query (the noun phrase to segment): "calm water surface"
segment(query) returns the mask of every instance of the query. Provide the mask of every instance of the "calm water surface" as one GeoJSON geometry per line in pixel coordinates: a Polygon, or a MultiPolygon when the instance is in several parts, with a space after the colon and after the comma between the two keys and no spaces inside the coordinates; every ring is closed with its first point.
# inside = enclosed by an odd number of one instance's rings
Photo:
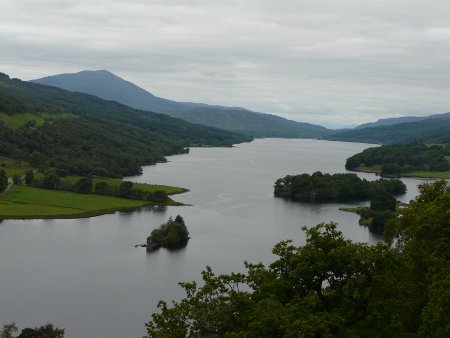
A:
{"type": "MultiPolygon", "coordinates": [[[[300,229],[302,225],[311,226],[321,222],[336,221],[347,238],[362,242],[374,243],[382,239],[358,224],[358,216],[337,210],[343,204],[326,204],[318,205],[294,203],[274,198],[272,185],[276,179],[289,174],[311,173],[318,170],[331,173],[344,172],[345,159],[370,146],[363,144],[308,140],[260,139],[231,148],[192,148],[190,154],[168,157],[169,163],[145,167],[143,176],[129,178],[133,181],[181,186],[190,189],[188,193],[175,196],[174,200],[193,205],[156,210],[147,208],[130,213],[119,213],[86,219],[7,221],[0,222],[0,325],[14,320],[19,327],[40,325],[49,322],[66,329],[67,338],[140,337],[145,334],[145,324],[160,299],[170,300],[184,295],[176,283],[180,281],[199,280],[200,272],[209,264],[218,273],[243,270],[243,261],[270,263],[274,258],[270,251],[276,242],[290,238],[297,244],[304,244],[305,237],[300,229]],[[148,255],[144,248],[134,248],[134,244],[143,243],[151,230],[178,213],[184,217],[192,237],[186,248],[173,252],[163,249],[148,255]]],[[[417,194],[418,179],[405,179],[409,192],[400,198],[407,202],[417,194]]],[[[376,179],[372,174],[359,174],[367,179],[376,179]]]]}

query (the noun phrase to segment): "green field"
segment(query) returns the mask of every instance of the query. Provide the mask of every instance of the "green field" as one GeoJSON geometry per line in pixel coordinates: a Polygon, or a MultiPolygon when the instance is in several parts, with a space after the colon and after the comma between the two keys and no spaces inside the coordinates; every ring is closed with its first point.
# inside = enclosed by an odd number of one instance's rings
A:
{"type": "MultiPolygon", "coordinates": [[[[429,171],[412,171],[414,172],[410,172],[403,174],[402,175],[402,176],[409,177],[432,178],[443,179],[450,179],[450,171],[437,172],[429,171]]],[[[450,165],[450,156],[445,156],[445,157],[449,163],[450,165]]]]}
{"type": "Polygon", "coordinates": [[[131,210],[137,207],[152,204],[147,201],[143,201],[119,198],[115,197],[90,194],[79,194],[70,192],[54,190],[49,190],[19,185],[15,185],[10,192],[0,195],[0,219],[20,219],[43,218],[72,218],[87,217],[114,212],[120,210],[131,210]]]}
{"type": "MultiPolygon", "coordinates": [[[[158,190],[166,192],[169,195],[180,194],[188,191],[187,189],[176,187],[163,185],[136,183],[133,182],[133,188],[141,189],[143,191],[149,192],[153,193],[158,190]]],[[[103,182],[107,183],[110,187],[118,187],[125,181],[121,179],[103,178],[94,178],[93,181],[94,185],[99,182],[103,182]]],[[[81,177],[79,176],[68,176],[60,179],[65,182],[73,186],[81,177]]]]}
{"type": "Polygon", "coordinates": [[[402,176],[406,177],[410,177],[429,178],[446,179],[450,179],[450,171],[439,172],[423,171],[417,171],[413,172],[410,172],[402,174],[402,176]]]}
{"type": "MultiPolygon", "coordinates": [[[[413,171],[411,172],[403,173],[399,176],[404,177],[412,177],[427,178],[446,179],[450,179],[450,171],[436,172],[438,171],[413,171]]],[[[378,174],[381,170],[381,166],[375,166],[369,167],[361,166],[353,170],[360,172],[373,173],[378,174]]],[[[447,159],[450,163],[450,156],[446,156],[447,159]]]]}
{"type": "Polygon", "coordinates": [[[0,161],[1,169],[3,169],[8,177],[12,177],[15,175],[21,176],[24,175],[25,171],[30,170],[31,168],[27,162],[23,161],[17,161],[6,157],[0,156],[0,161]]]}
{"type": "MultiPolygon", "coordinates": [[[[450,179],[450,171],[439,172],[427,171],[412,171],[414,172],[403,173],[399,176],[404,177],[410,177],[429,178],[446,179],[450,179]]],[[[379,166],[376,166],[372,167],[359,167],[354,170],[355,171],[361,172],[379,174],[380,170],[379,166]]]]}
{"type": "Polygon", "coordinates": [[[381,165],[376,165],[372,166],[360,166],[354,169],[354,171],[369,173],[374,173],[376,174],[380,172],[381,170],[381,165]]]}
{"type": "Polygon", "coordinates": [[[0,121],[4,122],[7,126],[14,129],[20,127],[26,123],[34,120],[37,126],[42,126],[46,120],[50,121],[55,119],[64,118],[76,118],[76,115],[65,113],[56,114],[40,113],[39,114],[33,113],[22,113],[18,114],[10,115],[0,112],[0,121]]]}

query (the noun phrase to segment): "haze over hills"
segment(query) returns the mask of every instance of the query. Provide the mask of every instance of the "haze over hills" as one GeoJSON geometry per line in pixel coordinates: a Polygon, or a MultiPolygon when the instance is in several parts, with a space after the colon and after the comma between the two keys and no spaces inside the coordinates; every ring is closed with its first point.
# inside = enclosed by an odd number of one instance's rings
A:
{"type": "Polygon", "coordinates": [[[157,97],[145,90],[105,70],[86,71],[70,74],[62,74],[38,79],[30,82],[57,87],[76,92],[88,93],[109,100],[116,101],[131,107],[148,111],[154,111],[177,117],[190,122],[239,132],[256,137],[284,137],[323,138],[333,140],[356,142],[379,143],[432,142],[446,140],[450,129],[450,113],[438,114],[419,117],[410,116],[381,119],[375,122],[367,123],[350,130],[333,131],[317,125],[292,121],[274,115],[258,113],[240,107],[226,107],[197,103],[173,101],[157,97]]]}
{"type": "Polygon", "coordinates": [[[71,91],[91,94],[109,100],[113,100],[131,107],[147,111],[162,113],[191,122],[239,132],[256,137],[270,137],[315,138],[330,134],[332,131],[322,126],[288,120],[275,115],[254,112],[240,107],[227,107],[187,102],[178,102],[158,97],[128,81],[121,78],[104,69],[96,71],[83,71],[76,73],[54,75],[30,81],[32,82],[57,87],[71,91]]]}
{"type": "Polygon", "coordinates": [[[436,143],[449,142],[450,138],[450,119],[446,117],[446,114],[442,114],[440,119],[439,117],[424,119],[416,122],[402,123],[363,128],[343,131],[339,131],[331,135],[326,136],[326,139],[333,140],[354,142],[377,143],[383,144],[402,143],[436,143]]]}
{"type": "Polygon", "coordinates": [[[367,123],[359,125],[355,129],[371,128],[374,127],[385,126],[398,124],[405,123],[417,122],[430,119],[450,119],[450,112],[446,113],[430,115],[417,117],[418,116],[406,116],[395,118],[388,118],[380,119],[374,122],[367,123]]]}

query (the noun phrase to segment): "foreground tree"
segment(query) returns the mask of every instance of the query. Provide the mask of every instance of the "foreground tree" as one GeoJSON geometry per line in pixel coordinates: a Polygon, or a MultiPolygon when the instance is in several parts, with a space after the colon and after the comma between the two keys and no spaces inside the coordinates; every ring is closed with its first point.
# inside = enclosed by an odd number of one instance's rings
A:
{"type": "Polygon", "coordinates": [[[381,335],[399,331],[398,324],[389,318],[400,310],[395,295],[401,293],[399,281],[402,264],[399,253],[383,244],[371,246],[345,240],[334,224],[320,224],[312,229],[306,229],[307,243],[302,247],[296,247],[288,240],[276,245],[273,252],[280,258],[269,266],[246,264],[247,274],[234,273],[216,276],[208,266],[202,275],[204,285],[200,287],[194,282],[180,284],[186,292],[186,298],[170,307],[164,302],[159,303],[160,313],[153,314],[151,321],[146,324],[149,337],[305,337],[330,336],[355,336],[366,335],[369,328],[381,335]]]}
{"type": "Polygon", "coordinates": [[[14,338],[14,334],[18,331],[17,325],[16,327],[15,323],[8,323],[10,324],[5,324],[4,323],[3,328],[0,332],[0,338],[14,338]]]}
{"type": "Polygon", "coordinates": [[[398,224],[396,237],[399,247],[407,257],[410,268],[409,274],[414,288],[414,294],[409,305],[411,311],[409,320],[424,337],[450,337],[450,219],[449,215],[450,205],[450,187],[447,181],[442,180],[419,186],[420,194],[403,213],[403,216],[398,224]]]}
{"type": "Polygon", "coordinates": [[[16,336],[15,334],[18,330],[17,326],[13,323],[3,325],[3,329],[0,333],[0,338],[64,338],[64,329],[59,329],[58,327],[54,327],[52,323],[48,323],[39,327],[31,328],[24,328],[19,335],[16,336]]]}
{"type": "Polygon", "coordinates": [[[158,304],[160,312],[153,314],[147,325],[147,337],[363,337],[449,337],[450,279],[450,189],[445,181],[420,186],[420,194],[391,230],[397,243],[395,247],[379,243],[373,246],[345,240],[334,224],[320,224],[310,229],[302,228],[306,233],[306,245],[299,247],[294,246],[291,241],[283,241],[274,246],[273,252],[279,258],[267,267],[261,264],[245,264],[247,272],[215,275],[209,266],[202,274],[203,283],[200,287],[196,282],[180,283],[186,293],[186,297],[170,306],[163,300],[158,304]]]}

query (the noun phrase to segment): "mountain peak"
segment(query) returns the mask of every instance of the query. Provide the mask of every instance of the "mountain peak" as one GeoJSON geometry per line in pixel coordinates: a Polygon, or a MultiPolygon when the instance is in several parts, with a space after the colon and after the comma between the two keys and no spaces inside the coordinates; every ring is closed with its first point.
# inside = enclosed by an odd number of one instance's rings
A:
{"type": "Polygon", "coordinates": [[[106,70],[85,70],[74,74],[62,74],[35,80],[33,82],[62,88],[67,90],[91,94],[109,100],[113,100],[137,109],[161,113],[176,117],[195,123],[239,132],[258,137],[320,137],[330,132],[325,127],[287,120],[279,116],[254,112],[240,107],[227,107],[197,103],[177,102],[157,97],[132,83],[121,78],[106,70]]]}
{"type": "Polygon", "coordinates": [[[136,100],[136,97],[154,97],[152,94],[137,86],[132,83],[125,80],[107,70],[101,69],[103,70],[85,70],[74,73],[67,73],[45,77],[33,80],[31,82],[57,87],[74,92],[78,92],[90,94],[109,100],[114,100],[129,105],[129,102],[136,100]]]}
{"type": "MultiPolygon", "coordinates": [[[[76,75],[87,75],[104,76],[111,76],[119,78],[118,77],[118,76],[107,70],[101,69],[103,70],[83,70],[73,74],[76,75]]],[[[68,74],[70,74],[69,72],[68,74]]]]}

